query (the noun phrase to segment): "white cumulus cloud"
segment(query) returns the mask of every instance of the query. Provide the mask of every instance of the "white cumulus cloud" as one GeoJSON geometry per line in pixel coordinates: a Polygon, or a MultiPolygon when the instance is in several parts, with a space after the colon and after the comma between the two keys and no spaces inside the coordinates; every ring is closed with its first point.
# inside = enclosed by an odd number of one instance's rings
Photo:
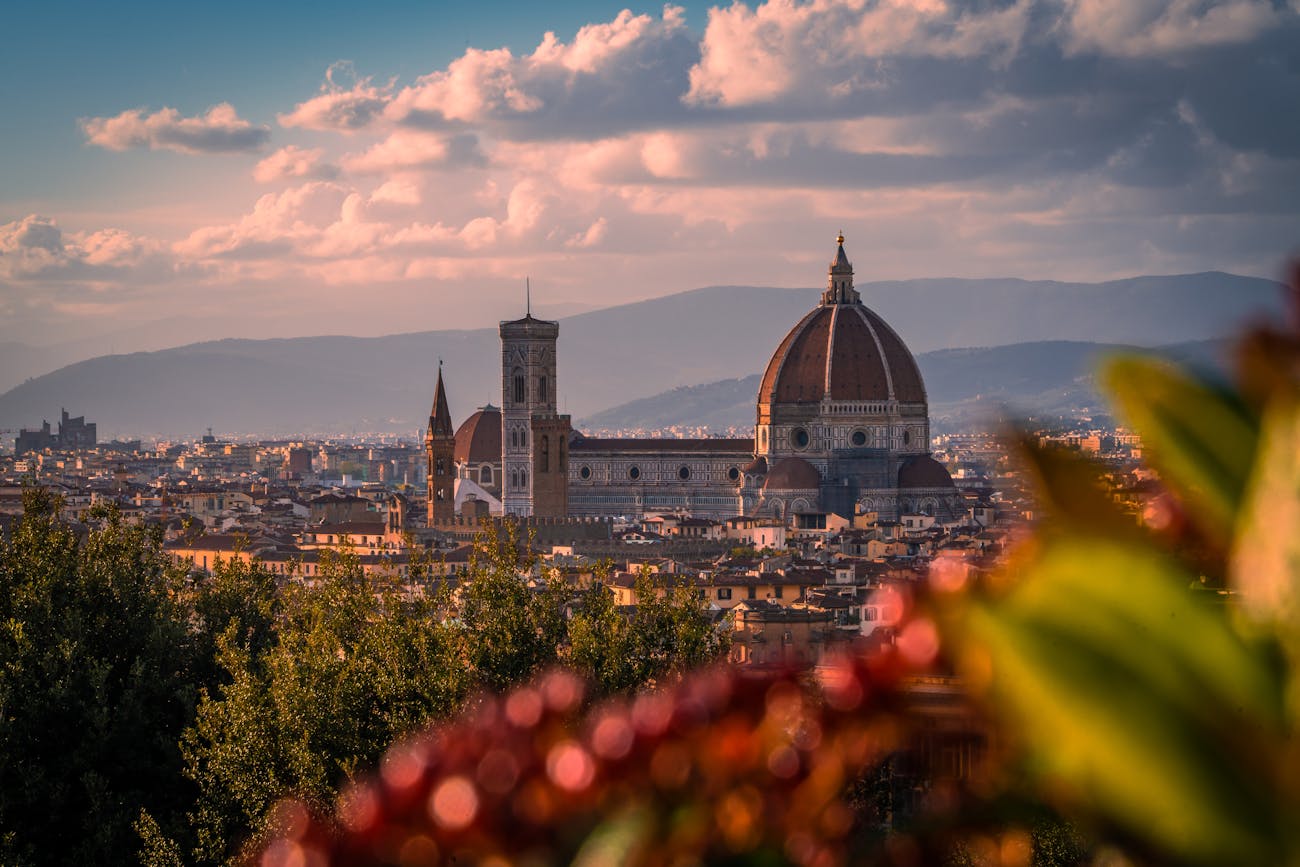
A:
{"type": "Polygon", "coordinates": [[[198,117],[184,117],[177,110],[166,107],[149,115],[143,108],[126,110],[117,116],[83,119],[81,125],[88,142],[112,150],[120,151],[135,148],[164,149],[193,154],[256,152],[270,140],[270,130],[264,126],[257,126],[241,118],[229,103],[220,103],[198,117]]]}
{"type": "Polygon", "coordinates": [[[291,145],[277,150],[258,162],[254,169],[253,177],[263,184],[285,179],[308,179],[327,180],[336,177],[339,172],[338,167],[324,160],[324,150],[320,148],[306,149],[291,145]]]}
{"type": "Polygon", "coordinates": [[[318,95],[299,104],[290,112],[278,115],[277,120],[282,126],[348,132],[365,128],[381,115],[392,96],[392,82],[382,86],[375,85],[370,77],[358,77],[351,61],[338,61],[327,69],[325,80],[318,95]]]}

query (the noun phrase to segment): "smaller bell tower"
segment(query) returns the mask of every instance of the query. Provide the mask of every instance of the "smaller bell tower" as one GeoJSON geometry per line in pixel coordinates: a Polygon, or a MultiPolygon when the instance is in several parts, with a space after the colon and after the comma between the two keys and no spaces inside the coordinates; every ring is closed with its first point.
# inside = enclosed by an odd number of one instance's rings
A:
{"type": "Polygon", "coordinates": [[[440,360],[437,381],[425,442],[427,462],[427,489],[428,493],[427,522],[430,527],[450,524],[454,521],[455,509],[454,481],[455,477],[454,458],[455,436],[446,396],[440,360]]]}

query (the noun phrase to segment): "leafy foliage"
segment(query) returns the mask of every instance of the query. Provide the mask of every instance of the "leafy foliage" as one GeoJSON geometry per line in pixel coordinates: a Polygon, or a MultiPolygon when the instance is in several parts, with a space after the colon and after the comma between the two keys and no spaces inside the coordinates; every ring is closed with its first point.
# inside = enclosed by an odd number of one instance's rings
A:
{"type": "Polygon", "coordinates": [[[1154,858],[1181,863],[1292,863],[1300,856],[1295,817],[1300,811],[1291,757],[1300,732],[1300,625],[1296,604],[1300,575],[1300,404],[1300,335],[1259,331],[1243,341],[1238,381],[1231,387],[1141,356],[1115,359],[1104,376],[1127,423],[1139,433],[1167,491],[1148,503],[1142,526],[1134,526],[1097,490],[1095,470],[1082,459],[1019,444],[1026,463],[1033,468],[1053,517],[986,592],[949,599],[947,632],[955,638],[966,671],[1019,749],[1030,787],[1061,807],[1090,817],[1107,833],[1154,858]]]}
{"type": "Polygon", "coordinates": [[[613,592],[599,580],[584,592],[568,626],[569,650],[567,660],[575,670],[587,676],[600,696],[621,693],[656,683],[724,657],[730,645],[730,634],[709,620],[699,599],[687,588],[672,588],[652,574],[643,571],[634,585],[637,604],[629,615],[618,612],[613,592]]]}
{"type": "Polygon", "coordinates": [[[24,492],[25,513],[14,527],[11,541],[0,549],[0,830],[0,861],[7,864],[56,863],[121,863],[129,860],[139,845],[133,826],[142,808],[163,816],[188,795],[180,771],[179,736],[190,717],[195,693],[190,668],[192,644],[183,607],[177,601],[180,578],[162,553],[158,536],[125,523],[114,509],[95,510],[86,517],[93,523],[82,540],[60,517],[59,500],[35,487],[24,492]]]}
{"type": "Polygon", "coordinates": [[[465,683],[459,669],[446,665],[452,640],[438,606],[422,599],[405,600],[399,593],[366,578],[355,556],[323,557],[318,580],[312,585],[291,582],[279,592],[280,611],[272,625],[273,643],[250,642],[239,618],[232,618],[217,642],[224,683],[201,698],[196,723],[184,736],[186,772],[201,792],[191,817],[196,833],[196,857],[203,862],[219,862],[236,855],[246,835],[264,830],[275,802],[291,791],[317,804],[333,797],[340,779],[374,762],[385,746],[401,733],[450,711],[465,693],[465,683]]]}
{"type": "MultiPolygon", "coordinates": [[[[221,676],[199,702],[196,724],[184,734],[186,773],[200,791],[191,814],[195,859],[202,864],[238,859],[246,842],[276,829],[275,803],[291,793],[317,809],[332,802],[344,780],[375,765],[385,749],[398,737],[451,714],[476,690],[501,691],[560,661],[582,657],[570,648],[575,637],[582,644],[582,615],[570,622],[564,614],[575,593],[556,574],[534,581],[535,563],[513,531],[480,537],[468,572],[457,588],[426,581],[410,592],[385,579],[367,578],[354,555],[326,556],[315,582],[291,582],[269,597],[257,567],[230,567],[218,573],[202,600],[212,626],[227,624],[215,641],[221,676]],[[230,588],[255,589],[244,608],[232,612],[230,588]]],[[[649,647],[655,640],[645,631],[667,629],[682,642],[641,654],[655,663],[627,670],[603,667],[592,676],[616,677],[620,690],[643,684],[648,671],[661,676],[703,659],[713,646],[691,636],[711,628],[697,600],[656,600],[637,621],[613,611],[606,635],[623,635],[626,647],[649,647]]],[[[578,596],[598,598],[599,589],[578,596]]]]}

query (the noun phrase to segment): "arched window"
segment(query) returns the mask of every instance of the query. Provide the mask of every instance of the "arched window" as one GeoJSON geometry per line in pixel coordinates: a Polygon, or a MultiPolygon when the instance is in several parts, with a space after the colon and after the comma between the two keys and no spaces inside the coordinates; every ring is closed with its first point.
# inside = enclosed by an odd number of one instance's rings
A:
{"type": "Polygon", "coordinates": [[[539,460],[540,466],[539,471],[544,473],[549,472],[549,435],[543,435],[541,439],[539,460]]]}
{"type": "Polygon", "coordinates": [[[514,395],[514,399],[515,403],[524,403],[526,399],[525,388],[525,379],[522,371],[516,370],[513,377],[514,395]]]}
{"type": "Polygon", "coordinates": [[[527,470],[520,470],[520,487],[526,488],[528,484],[527,475],[527,470]]]}
{"type": "Polygon", "coordinates": [[[538,397],[540,401],[544,402],[548,400],[548,384],[546,376],[540,376],[538,383],[538,397]]]}
{"type": "Polygon", "coordinates": [[[446,474],[445,459],[441,457],[436,459],[436,476],[442,476],[446,474]]]}
{"type": "Polygon", "coordinates": [[[492,475],[492,470],[490,466],[483,466],[480,470],[480,478],[479,480],[481,484],[491,484],[493,480],[492,475]]]}

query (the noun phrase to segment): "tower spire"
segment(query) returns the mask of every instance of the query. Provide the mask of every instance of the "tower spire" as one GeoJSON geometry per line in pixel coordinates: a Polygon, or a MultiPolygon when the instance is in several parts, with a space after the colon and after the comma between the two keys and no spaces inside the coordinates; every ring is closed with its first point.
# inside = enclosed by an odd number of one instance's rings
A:
{"type": "Polygon", "coordinates": [[[455,440],[442,371],[442,361],[440,357],[436,387],[425,443],[427,463],[427,526],[447,525],[453,520],[455,509],[455,473],[454,458],[455,440]]]}
{"type": "Polygon", "coordinates": [[[530,278],[526,276],[526,316],[531,317],[531,301],[530,278]]]}
{"type": "Polygon", "coordinates": [[[429,436],[454,436],[447,398],[442,373],[442,363],[440,358],[438,375],[430,418],[429,429],[429,436]]]}

